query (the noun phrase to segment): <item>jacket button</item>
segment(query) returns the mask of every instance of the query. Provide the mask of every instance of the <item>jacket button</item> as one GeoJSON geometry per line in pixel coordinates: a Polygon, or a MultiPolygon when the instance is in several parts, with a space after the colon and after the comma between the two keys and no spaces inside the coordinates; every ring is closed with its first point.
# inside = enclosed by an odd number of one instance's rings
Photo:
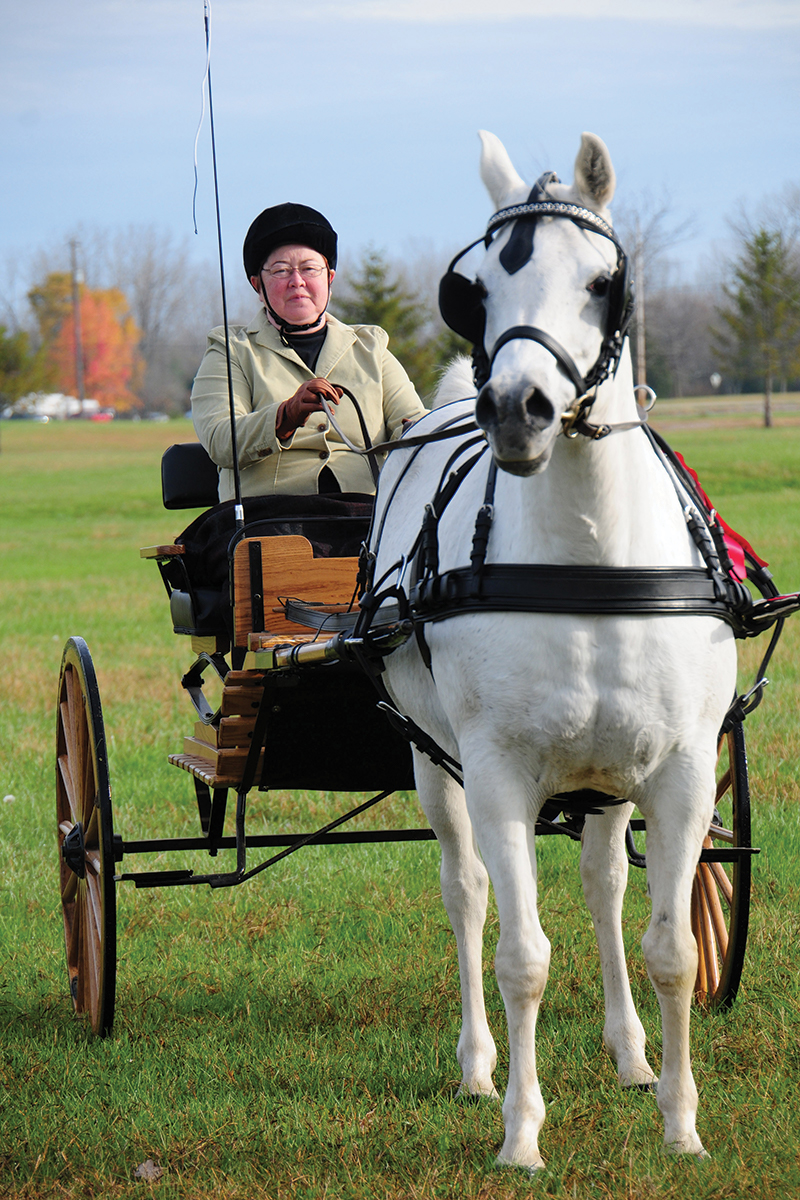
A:
{"type": "Polygon", "coordinates": [[[272,448],[268,447],[258,451],[258,458],[266,458],[272,454],[272,448]]]}
{"type": "Polygon", "coordinates": [[[322,432],[328,431],[327,430],[327,426],[325,423],[321,423],[317,425],[317,431],[322,432]]]}
{"type": "Polygon", "coordinates": [[[319,458],[324,460],[325,459],[330,456],[329,455],[329,451],[325,450],[319,452],[319,458]]]}

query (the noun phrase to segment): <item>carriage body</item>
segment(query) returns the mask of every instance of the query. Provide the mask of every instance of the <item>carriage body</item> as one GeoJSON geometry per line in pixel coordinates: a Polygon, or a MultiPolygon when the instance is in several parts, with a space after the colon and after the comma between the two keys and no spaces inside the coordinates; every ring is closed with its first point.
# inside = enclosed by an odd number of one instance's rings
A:
{"type": "MultiPolygon", "coordinates": [[[[196,838],[124,839],[114,828],[107,751],[99,691],[89,649],[81,638],[71,638],[65,650],[59,684],[56,776],[61,888],[70,993],[77,1012],[87,1014],[95,1033],[106,1035],[112,1031],[115,1007],[117,883],[132,882],[138,887],[233,886],[247,875],[245,850],[269,849],[276,857],[310,838],[306,832],[249,837],[228,797],[236,796],[238,809],[250,789],[313,789],[346,793],[412,791],[415,787],[410,741],[377,709],[378,696],[371,680],[328,626],[337,623],[352,630],[360,564],[354,551],[369,532],[371,496],[309,506],[307,497],[254,504],[250,522],[227,555],[234,534],[232,504],[215,504],[215,470],[198,443],[170,447],[161,463],[164,507],[176,510],[209,506],[173,544],[144,547],[139,555],[158,564],[168,598],[174,632],[187,641],[194,659],[182,678],[190,718],[182,747],[168,756],[170,764],[191,776],[200,827],[196,838]],[[199,875],[189,869],[128,871],[133,856],[201,849],[213,859],[226,852],[236,854],[236,868],[199,875]],[[297,596],[316,617],[313,629],[292,619],[285,602],[297,596]],[[205,698],[204,677],[209,672],[219,677],[216,708],[205,698]],[[259,710],[263,712],[256,755],[252,749],[259,710]],[[276,670],[276,649],[284,656],[276,670]]],[[[725,1006],[733,1003],[743,968],[749,906],[749,796],[743,732],[739,723],[721,743],[717,821],[705,843],[694,902],[697,937],[702,952],[696,987],[698,1003],[725,1006]]],[[[536,833],[580,839],[583,823],[597,797],[588,790],[584,796],[553,798],[542,810],[536,833]]],[[[352,833],[328,830],[312,837],[317,844],[434,838],[430,828],[352,833]]],[[[634,817],[627,835],[630,862],[644,868],[643,819],[634,817]]],[[[391,643],[397,614],[376,628],[391,643]]],[[[404,644],[408,632],[393,637],[396,645],[404,644]]]]}

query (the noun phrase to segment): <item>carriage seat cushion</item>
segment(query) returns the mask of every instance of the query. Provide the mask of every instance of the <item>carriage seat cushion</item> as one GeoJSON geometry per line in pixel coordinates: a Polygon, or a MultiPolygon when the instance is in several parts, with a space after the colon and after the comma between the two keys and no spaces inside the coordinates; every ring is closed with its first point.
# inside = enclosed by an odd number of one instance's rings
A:
{"type": "MultiPolygon", "coordinates": [[[[361,544],[368,536],[374,497],[358,493],[342,493],[335,495],[277,495],[244,498],[245,526],[244,537],[261,537],[296,535],[303,536],[311,543],[315,557],[358,557],[361,544]]],[[[227,582],[229,571],[229,547],[236,531],[233,500],[219,504],[199,516],[174,540],[185,547],[183,558],[192,585],[197,588],[214,587],[227,582]]]]}

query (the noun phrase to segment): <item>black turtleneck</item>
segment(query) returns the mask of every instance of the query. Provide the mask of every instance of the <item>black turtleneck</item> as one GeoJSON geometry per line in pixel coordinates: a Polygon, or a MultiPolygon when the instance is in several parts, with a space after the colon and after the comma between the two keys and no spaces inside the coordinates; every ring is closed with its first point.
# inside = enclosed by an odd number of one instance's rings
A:
{"type": "Polygon", "coordinates": [[[311,371],[315,370],[316,364],[327,334],[327,322],[317,331],[305,334],[285,333],[285,339],[311,371]]]}

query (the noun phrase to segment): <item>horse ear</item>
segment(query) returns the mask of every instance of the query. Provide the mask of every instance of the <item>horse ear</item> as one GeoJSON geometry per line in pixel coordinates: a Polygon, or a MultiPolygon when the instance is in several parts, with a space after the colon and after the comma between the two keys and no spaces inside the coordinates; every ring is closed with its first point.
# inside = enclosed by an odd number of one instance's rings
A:
{"type": "Polygon", "coordinates": [[[584,132],[574,168],[574,184],[587,204],[594,209],[606,208],[614,195],[616,180],[615,172],[607,148],[602,140],[594,134],[584,132]]]}
{"type": "Polygon", "coordinates": [[[479,134],[482,144],[480,168],[481,177],[489,193],[496,210],[499,210],[511,196],[522,191],[527,194],[527,187],[516,171],[503,144],[494,134],[480,130],[479,134]]]}

